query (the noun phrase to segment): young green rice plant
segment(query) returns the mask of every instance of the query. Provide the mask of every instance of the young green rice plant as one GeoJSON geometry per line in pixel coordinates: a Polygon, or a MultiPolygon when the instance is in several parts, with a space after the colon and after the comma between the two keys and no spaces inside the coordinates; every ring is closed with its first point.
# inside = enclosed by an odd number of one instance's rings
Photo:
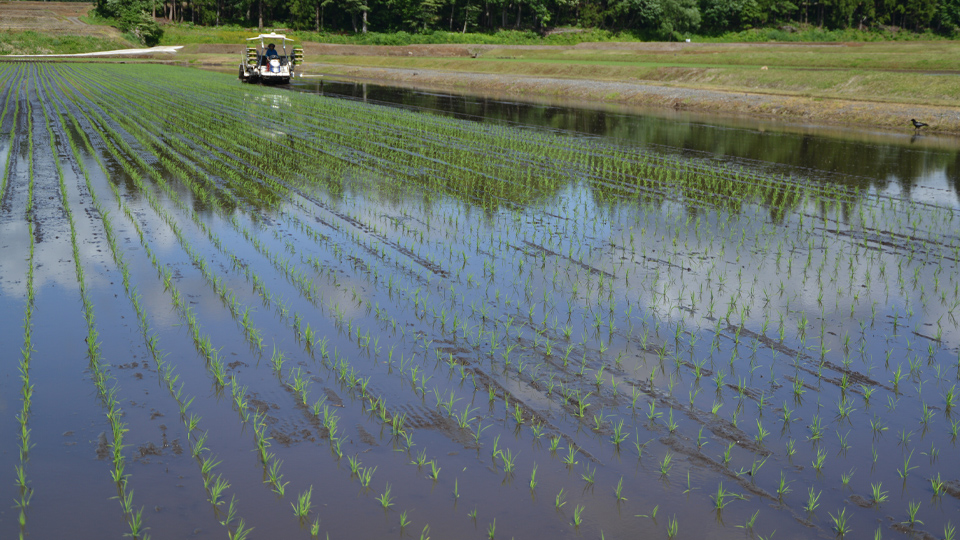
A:
{"type": "Polygon", "coordinates": [[[675,515],[668,519],[667,532],[668,538],[672,539],[677,537],[678,531],[678,523],[675,515]]]}
{"type": "Polygon", "coordinates": [[[518,402],[515,405],[513,416],[515,421],[517,425],[521,425],[524,421],[521,409],[518,402]]]}
{"type": "Polygon", "coordinates": [[[371,467],[362,468],[360,471],[359,477],[361,485],[365,488],[369,488],[373,475],[378,467],[375,466],[371,467]]]}
{"type": "Polygon", "coordinates": [[[672,462],[673,454],[668,451],[663,457],[660,463],[659,469],[661,473],[661,476],[667,476],[672,467],[672,462]]]}
{"type": "Polygon", "coordinates": [[[915,466],[910,467],[910,463],[913,453],[912,449],[910,454],[905,457],[904,460],[903,466],[897,470],[899,477],[905,481],[906,481],[910,471],[919,467],[915,466]]]}
{"type": "Polygon", "coordinates": [[[829,513],[829,515],[833,523],[833,529],[837,536],[842,538],[851,533],[851,529],[849,523],[849,516],[846,516],[844,508],[835,516],[829,513]]]}
{"type": "Polygon", "coordinates": [[[871,484],[871,501],[873,505],[878,506],[884,502],[888,499],[888,493],[882,490],[882,482],[880,482],[875,484],[871,484]]]}
{"type": "Polygon", "coordinates": [[[224,502],[221,499],[223,492],[231,486],[219,473],[216,478],[209,486],[209,502],[215,506],[218,506],[224,502]]]}
{"type": "Polygon", "coordinates": [[[731,459],[731,455],[732,449],[736,446],[736,442],[732,442],[727,445],[723,455],[722,462],[725,466],[730,464],[731,459]]]}
{"type": "Polygon", "coordinates": [[[813,513],[819,505],[819,499],[822,493],[823,492],[816,492],[812,487],[808,489],[808,500],[803,509],[809,513],[813,513]]]}
{"type": "Polygon", "coordinates": [[[647,418],[651,423],[656,421],[663,413],[656,411],[656,405],[655,401],[651,401],[648,407],[647,418]]]}
{"type": "Polygon", "coordinates": [[[841,476],[842,485],[845,487],[849,486],[849,483],[852,478],[854,471],[853,469],[847,473],[842,473],[841,476]]]}
{"type": "Polygon", "coordinates": [[[515,457],[510,449],[508,449],[504,452],[501,452],[500,456],[503,462],[504,472],[509,475],[512,474],[515,467],[515,457]]]}
{"type": "Polygon", "coordinates": [[[589,484],[593,484],[596,470],[596,468],[592,469],[592,471],[588,464],[586,467],[586,472],[581,474],[582,479],[583,479],[589,484]]]}
{"type": "Polygon", "coordinates": [[[817,450],[817,455],[813,461],[812,464],[813,467],[818,473],[821,472],[827,455],[827,451],[822,448],[817,450]]]}
{"type": "Polygon", "coordinates": [[[289,482],[282,482],[283,476],[280,472],[280,468],[282,464],[282,461],[274,459],[270,464],[268,468],[268,480],[265,482],[271,484],[273,491],[279,495],[277,496],[284,497],[285,487],[289,482]]]}
{"type": "Polygon", "coordinates": [[[713,501],[714,509],[719,512],[723,510],[726,506],[735,500],[742,500],[745,498],[741,495],[724,489],[722,483],[720,481],[716,494],[710,496],[713,501]]]}
{"type": "Polygon", "coordinates": [[[759,514],[759,509],[746,521],[744,525],[737,525],[736,528],[741,528],[747,530],[752,530],[754,526],[756,519],[759,514]]]}
{"type": "Polygon", "coordinates": [[[765,430],[762,425],[760,419],[756,420],[758,432],[754,439],[756,443],[762,445],[765,438],[769,435],[769,431],[765,430]]]}
{"type": "Polygon", "coordinates": [[[128,518],[128,523],[130,528],[130,532],[125,534],[125,536],[129,536],[135,539],[139,539],[143,537],[143,532],[144,530],[142,516],[143,508],[142,508],[136,512],[129,513],[128,518]]]}
{"type": "Polygon", "coordinates": [[[573,522],[574,526],[578,528],[582,523],[582,513],[584,509],[584,506],[579,505],[575,507],[573,517],[573,522]]]}
{"type": "Polygon", "coordinates": [[[674,421],[673,414],[673,410],[671,407],[669,414],[667,425],[668,429],[671,434],[677,431],[679,424],[674,421]]]}
{"type": "Polygon", "coordinates": [[[916,517],[920,507],[921,503],[912,501],[908,503],[908,520],[902,523],[909,525],[910,527],[914,527],[918,524],[922,525],[923,521],[917,519],[916,517]]]}
{"type": "Polygon", "coordinates": [[[939,471],[935,478],[930,478],[931,487],[934,493],[935,497],[939,496],[946,491],[946,483],[942,480],[939,471]]]}
{"type": "Polygon", "coordinates": [[[555,508],[559,512],[566,503],[565,499],[564,490],[562,487],[555,498],[555,508]]]}
{"type": "Polygon", "coordinates": [[[309,489],[299,494],[296,503],[291,503],[295,514],[300,520],[306,520],[311,508],[312,485],[309,489]]]}
{"type": "Polygon", "coordinates": [[[785,495],[792,491],[789,486],[790,482],[787,482],[783,471],[781,471],[779,483],[777,488],[777,492],[778,498],[782,500],[785,495]]]}
{"type": "Polygon", "coordinates": [[[228,540],[246,540],[253,529],[251,528],[247,529],[243,519],[241,518],[236,528],[232,531],[228,531],[228,540]]]}
{"type": "Polygon", "coordinates": [[[376,497],[376,499],[386,511],[388,509],[393,505],[393,498],[391,495],[391,487],[389,483],[387,483],[385,488],[385,492],[376,497]]]}
{"type": "Polygon", "coordinates": [[[554,436],[550,438],[549,447],[549,449],[551,453],[556,452],[556,451],[561,440],[562,439],[558,436],[554,436]]]}

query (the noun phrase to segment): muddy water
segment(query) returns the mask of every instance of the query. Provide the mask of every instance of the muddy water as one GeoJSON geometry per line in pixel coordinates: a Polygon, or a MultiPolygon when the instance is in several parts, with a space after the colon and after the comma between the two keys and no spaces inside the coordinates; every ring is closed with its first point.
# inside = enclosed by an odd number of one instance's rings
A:
{"type": "Polygon", "coordinates": [[[916,132],[905,118],[902,132],[806,125],[776,120],[733,117],[590,103],[559,99],[521,102],[506,96],[473,95],[323,78],[319,80],[301,79],[290,85],[294,90],[445,115],[476,121],[506,123],[522,127],[569,131],[655,147],[661,152],[754,168],[761,167],[773,173],[798,174],[893,195],[904,194],[916,200],[935,201],[940,204],[960,205],[960,138],[916,132]]]}
{"type": "Polygon", "coordinates": [[[959,521],[956,377],[960,374],[960,224],[947,140],[859,134],[821,161],[797,162],[793,151],[762,157],[757,148],[805,137],[818,149],[839,138],[828,132],[760,131],[756,126],[635,117],[611,111],[568,112],[506,104],[500,118],[464,121],[437,113],[424,94],[411,112],[350,100],[238,84],[229,76],[156,66],[20,66],[0,72],[22,104],[19,127],[34,119],[32,131],[1,123],[0,148],[12,147],[8,187],[0,197],[0,338],[5,351],[22,347],[28,268],[36,274],[29,453],[19,454],[22,398],[17,359],[0,365],[0,497],[31,495],[22,529],[17,510],[0,506],[0,537],[120,538],[141,520],[152,538],[223,538],[253,527],[250,538],[310,538],[312,526],[329,538],[633,538],[677,538],[833,537],[840,528],[868,538],[879,527],[884,538],[935,536],[959,521]],[[118,417],[96,387],[81,296],[89,300],[118,417]],[[73,218],[83,279],[75,275],[68,214],[73,218]],[[305,519],[295,517],[292,505],[310,489],[312,503],[305,519]],[[872,147],[875,159],[857,169],[846,163],[872,147]],[[903,169],[876,165],[892,155],[912,163],[903,169]],[[30,257],[31,227],[44,233],[30,257]],[[26,491],[14,483],[20,466],[26,473],[26,491]],[[35,212],[23,211],[33,192],[35,212]]]}

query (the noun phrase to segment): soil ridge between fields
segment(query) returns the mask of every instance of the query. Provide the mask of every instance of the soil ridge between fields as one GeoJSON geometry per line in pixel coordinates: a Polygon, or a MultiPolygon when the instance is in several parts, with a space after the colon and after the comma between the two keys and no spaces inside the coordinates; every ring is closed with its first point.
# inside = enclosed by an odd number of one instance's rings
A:
{"type": "Polygon", "coordinates": [[[554,78],[535,76],[450,72],[441,70],[350,66],[321,63],[309,63],[304,67],[313,75],[325,75],[375,82],[398,83],[437,89],[495,92],[517,97],[553,97],[584,101],[594,101],[632,105],[669,108],[680,110],[787,119],[791,121],[821,124],[880,127],[908,131],[914,131],[909,122],[911,118],[924,119],[936,132],[960,134],[960,107],[952,107],[854,100],[837,98],[817,98],[780,94],[734,91],[653,84],[641,81],[607,81],[554,78]]]}

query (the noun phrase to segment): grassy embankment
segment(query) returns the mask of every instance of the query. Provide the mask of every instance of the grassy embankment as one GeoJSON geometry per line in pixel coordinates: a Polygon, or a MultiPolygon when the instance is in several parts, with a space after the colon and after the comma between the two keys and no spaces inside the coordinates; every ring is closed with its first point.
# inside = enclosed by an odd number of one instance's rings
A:
{"type": "MultiPolygon", "coordinates": [[[[555,35],[532,42],[521,32],[473,36],[480,44],[450,44],[463,38],[456,34],[344,36],[291,33],[307,45],[307,72],[407,80],[402,74],[386,74],[384,68],[556,78],[571,80],[638,83],[729,92],[774,95],[791,102],[774,107],[781,110],[795,106],[805,110],[823,99],[952,108],[960,102],[960,85],[955,84],[956,74],[960,74],[960,42],[944,40],[867,42],[885,36],[866,32],[830,32],[808,29],[797,34],[760,30],[712,39],[806,36],[821,43],[678,43],[606,42],[615,39],[631,40],[631,36],[597,32],[586,35],[571,33],[555,35]],[[327,48],[310,46],[317,41],[347,45],[394,44],[389,48],[327,48]],[[826,43],[835,39],[862,40],[842,43],[826,43]],[[554,45],[541,48],[524,47],[531,44],[554,45]],[[598,40],[577,44],[580,39],[598,40]]],[[[234,64],[235,56],[202,44],[239,43],[250,30],[227,28],[215,30],[180,27],[167,27],[164,44],[188,44],[177,58],[201,64],[234,64]]],[[[430,78],[419,72],[419,81],[476,89],[486,85],[475,78],[461,79],[434,74],[430,78]]],[[[636,96],[629,99],[605,89],[576,97],[614,101],[637,102],[636,96]]],[[[874,112],[865,112],[864,117],[846,120],[869,125],[874,112]]],[[[504,89],[504,81],[490,82],[488,90],[504,89]]],[[[563,93],[555,88],[543,88],[541,94],[563,93]]],[[[919,37],[903,33],[898,39],[919,37]]],[[[525,86],[524,93],[538,91],[525,86]]]]}
{"type": "Polygon", "coordinates": [[[956,85],[956,76],[960,71],[960,44],[953,42],[860,44],[853,46],[790,45],[735,47],[728,45],[703,45],[685,46],[669,52],[637,48],[611,49],[556,48],[541,50],[499,48],[481,52],[480,58],[322,55],[309,58],[314,63],[384,68],[430,69],[450,71],[625,82],[643,82],[727,91],[768,93],[813,98],[831,98],[940,106],[956,106],[960,101],[960,85],[956,85]]]}

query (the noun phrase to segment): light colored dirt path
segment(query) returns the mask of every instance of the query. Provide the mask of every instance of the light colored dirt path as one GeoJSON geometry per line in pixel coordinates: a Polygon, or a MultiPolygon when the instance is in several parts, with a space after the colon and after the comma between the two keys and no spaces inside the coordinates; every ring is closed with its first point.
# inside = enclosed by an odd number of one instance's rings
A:
{"type": "Polygon", "coordinates": [[[104,57],[127,56],[139,56],[159,54],[174,54],[184,46],[155,46],[157,47],[134,49],[125,49],[109,51],[102,51],[85,53],[65,54],[24,55],[0,55],[0,57],[11,58],[59,58],[82,57],[104,57]]]}

